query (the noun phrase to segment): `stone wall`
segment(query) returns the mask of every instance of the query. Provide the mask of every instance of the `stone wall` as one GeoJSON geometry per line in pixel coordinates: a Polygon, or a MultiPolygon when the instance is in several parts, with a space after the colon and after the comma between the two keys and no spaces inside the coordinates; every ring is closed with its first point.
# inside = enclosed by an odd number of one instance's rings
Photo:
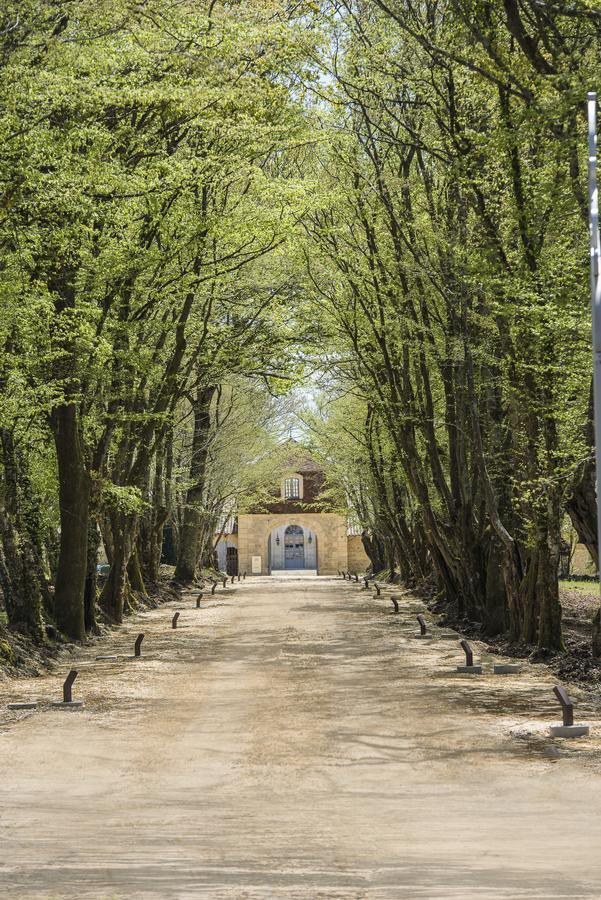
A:
{"type": "Polygon", "coordinates": [[[360,535],[350,535],[348,538],[348,571],[353,572],[361,573],[365,572],[370,564],[369,558],[365,552],[363,545],[362,540],[360,535]]]}
{"type": "Polygon", "coordinates": [[[319,575],[336,575],[337,571],[348,568],[347,541],[347,529],[344,517],[336,514],[324,513],[295,513],[287,515],[271,514],[243,514],[238,516],[238,541],[239,567],[241,572],[252,573],[252,556],[261,557],[261,575],[269,575],[268,541],[271,531],[276,528],[284,528],[290,525],[298,525],[310,531],[315,536],[317,544],[317,571],[319,575]]]}

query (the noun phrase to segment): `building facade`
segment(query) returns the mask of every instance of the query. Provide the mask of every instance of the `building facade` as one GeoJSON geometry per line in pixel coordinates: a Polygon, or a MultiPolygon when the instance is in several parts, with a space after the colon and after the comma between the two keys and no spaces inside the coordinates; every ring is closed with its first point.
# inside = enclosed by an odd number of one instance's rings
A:
{"type": "Polygon", "coordinates": [[[301,447],[297,447],[281,473],[279,484],[273,486],[273,500],[260,510],[241,514],[229,520],[219,537],[216,548],[220,569],[231,574],[246,573],[250,575],[274,575],[280,572],[334,575],[341,570],[364,572],[370,564],[357,529],[349,528],[346,517],[332,511],[329,503],[320,496],[324,478],[322,470],[301,447]]]}

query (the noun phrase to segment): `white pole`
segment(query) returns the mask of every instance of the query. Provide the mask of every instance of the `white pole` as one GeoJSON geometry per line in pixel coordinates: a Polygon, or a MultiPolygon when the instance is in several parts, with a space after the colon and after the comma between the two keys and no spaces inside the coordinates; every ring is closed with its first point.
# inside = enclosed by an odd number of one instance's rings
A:
{"type": "MultiPolygon", "coordinates": [[[[592,321],[594,416],[597,511],[598,554],[601,555],[601,293],[599,215],[599,202],[597,180],[597,98],[595,91],[587,94],[588,106],[588,145],[589,149],[588,166],[589,196],[590,255],[592,321]]],[[[600,590],[601,592],[601,565],[599,565],[600,590]]]]}

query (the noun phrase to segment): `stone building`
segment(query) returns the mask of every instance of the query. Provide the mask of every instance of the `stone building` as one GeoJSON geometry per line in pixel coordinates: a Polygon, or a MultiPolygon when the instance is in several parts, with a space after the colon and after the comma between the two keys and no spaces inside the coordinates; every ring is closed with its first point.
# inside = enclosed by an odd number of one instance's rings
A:
{"type": "Polygon", "coordinates": [[[332,510],[331,504],[320,496],[324,478],[321,468],[299,445],[294,445],[289,459],[280,474],[280,479],[273,489],[273,500],[258,510],[244,513],[230,518],[219,536],[216,548],[220,569],[230,574],[267,575],[288,572],[298,574],[336,575],[339,570],[364,572],[370,562],[364,551],[359,530],[348,526],[347,518],[332,510]]]}

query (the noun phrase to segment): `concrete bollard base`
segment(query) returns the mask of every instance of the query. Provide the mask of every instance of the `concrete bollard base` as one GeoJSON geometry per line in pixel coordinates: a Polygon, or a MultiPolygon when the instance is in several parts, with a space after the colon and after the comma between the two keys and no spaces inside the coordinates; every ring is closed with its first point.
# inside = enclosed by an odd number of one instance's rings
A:
{"type": "Polygon", "coordinates": [[[521,672],[521,667],[516,664],[498,664],[493,666],[493,673],[498,675],[509,674],[517,674],[521,672]]]}
{"type": "Polygon", "coordinates": [[[32,702],[17,702],[8,704],[8,709],[12,710],[31,709],[35,709],[38,705],[37,700],[32,702]]]}
{"type": "Polygon", "coordinates": [[[482,674],[482,665],[474,665],[470,666],[464,665],[462,666],[457,666],[457,672],[464,674],[482,674]]]}
{"type": "Polygon", "coordinates": [[[83,708],[84,704],[84,700],[73,700],[68,702],[60,701],[53,701],[51,705],[55,708],[83,708]]]}
{"type": "Polygon", "coordinates": [[[553,725],[549,727],[549,732],[552,737],[560,737],[571,738],[589,735],[590,730],[590,726],[586,725],[573,725],[569,726],[561,725],[553,725]]]}

